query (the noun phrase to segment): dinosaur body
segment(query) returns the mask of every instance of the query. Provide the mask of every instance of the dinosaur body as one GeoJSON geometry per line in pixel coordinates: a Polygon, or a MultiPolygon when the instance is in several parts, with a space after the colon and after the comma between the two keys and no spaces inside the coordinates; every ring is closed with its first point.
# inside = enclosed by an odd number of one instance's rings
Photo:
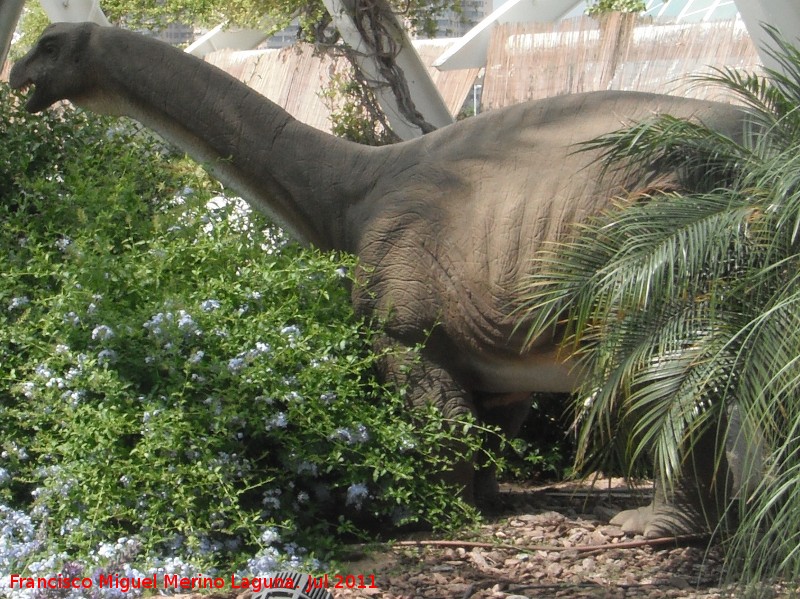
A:
{"type": "MultiPolygon", "coordinates": [[[[526,344],[515,312],[520,288],[532,269],[531,259],[544,243],[562,239],[571,225],[606,207],[625,182],[601,176],[595,153],[577,151],[576,145],[660,112],[698,119],[730,136],[740,136],[742,115],[731,106],[667,96],[619,92],[603,92],[562,97],[516,105],[462,121],[414,140],[380,148],[360,146],[311,129],[222,71],[165,44],[126,31],[83,24],[50,26],[34,49],[15,66],[9,79],[13,87],[35,86],[26,106],[36,112],[63,98],[97,112],[134,117],[183,149],[257,208],[273,217],[303,242],[357,254],[361,284],[353,287],[355,309],[382,324],[385,344],[425,345],[422,360],[413,364],[385,363],[385,376],[408,384],[413,403],[434,402],[447,416],[469,412],[512,433],[521,425],[532,391],[572,392],[580,375],[558,350],[552,334],[526,344]]],[[[480,492],[486,481],[474,480],[470,463],[454,474],[467,493],[480,492]]]]}

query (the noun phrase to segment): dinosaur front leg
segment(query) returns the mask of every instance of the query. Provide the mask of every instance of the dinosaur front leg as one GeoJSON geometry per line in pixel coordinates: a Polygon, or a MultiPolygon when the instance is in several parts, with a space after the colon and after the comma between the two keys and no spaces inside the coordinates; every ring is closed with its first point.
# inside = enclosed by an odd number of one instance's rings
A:
{"type": "Polygon", "coordinates": [[[726,459],[720,456],[717,429],[712,429],[702,434],[686,457],[679,479],[669,489],[657,481],[652,502],[647,506],[621,512],[611,520],[612,524],[619,526],[627,533],[641,534],[648,538],[653,538],[702,533],[711,531],[722,522],[732,497],[732,481],[726,459]]]}
{"type": "MultiPolygon", "coordinates": [[[[439,365],[431,358],[410,351],[400,343],[387,337],[376,343],[376,349],[384,354],[381,360],[381,375],[384,380],[406,390],[406,396],[410,406],[417,408],[433,405],[446,419],[455,421],[466,416],[478,417],[472,393],[447,369],[439,365]]],[[[476,498],[474,461],[465,438],[464,442],[454,441],[450,447],[445,448],[444,452],[451,461],[450,469],[441,474],[441,478],[448,484],[461,489],[462,496],[468,502],[474,504],[476,498]]]]}

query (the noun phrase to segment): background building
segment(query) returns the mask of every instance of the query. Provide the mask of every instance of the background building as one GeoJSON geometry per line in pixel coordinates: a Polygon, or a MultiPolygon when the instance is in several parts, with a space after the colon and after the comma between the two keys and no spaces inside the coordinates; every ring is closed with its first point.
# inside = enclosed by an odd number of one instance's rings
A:
{"type": "Polygon", "coordinates": [[[437,25],[437,29],[435,37],[450,38],[455,37],[460,37],[464,35],[488,15],[493,9],[492,0],[461,0],[461,11],[449,10],[445,11],[440,17],[436,19],[437,25]]]}

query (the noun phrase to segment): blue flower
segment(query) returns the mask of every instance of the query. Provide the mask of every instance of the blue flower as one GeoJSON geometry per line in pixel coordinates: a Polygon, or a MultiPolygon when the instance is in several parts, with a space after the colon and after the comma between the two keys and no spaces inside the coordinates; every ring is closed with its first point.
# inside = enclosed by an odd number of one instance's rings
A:
{"type": "Polygon", "coordinates": [[[100,557],[108,559],[115,557],[117,553],[115,545],[110,543],[101,543],[98,549],[97,548],[97,553],[100,557]]]}
{"type": "Polygon", "coordinates": [[[281,562],[279,552],[272,547],[268,547],[247,562],[246,571],[255,576],[267,576],[278,570],[281,562]]]}
{"type": "Polygon", "coordinates": [[[276,510],[280,509],[280,498],[272,494],[265,493],[261,503],[268,509],[276,510]]]}
{"type": "Polygon", "coordinates": [[[65,252],[72,243],[71,239],[67,237],[63,237],[58,240],[55,243],[57,249],[62,252],[65,252]]]}
{"type": "Polygon", "coordinates": [[[279,412],[267,423],[267,429],[280,428],[285,428],[288,424],[288,418],[284,412],[279,412]]]}
{"type": "Polygon", "coordinates": [[[245,359],[237,356],[238,357],[232,358],[228,362],[228,370],[232,373],[237,373],[243,369],[245,365],[245,359]]]}
{"type": "Polygon", "coordinates": [[[200,332],[198,326],[193,319],[190,314],[183,310],[179,310],[178,315],[178,328],[186,334],[190,334],[194,333],[199,334],[200,332]]]}
{"type": "Polygon", "coordinates": [[[48,379],[52,377],[53,373],[51,369],[45,364],[38,364],[35,369],[35,373],[42,378],[48,379]]]}
{"type": "Polygon", "coordinates": [[[295,472],[299,475],[303,475],[301,474],[307,473],[314,477],[318,476],[318,469],[317,464],[307,461],[303,461],[296,465],[295,472]]]}
{"type": "Polygon", "coordinates": [[[332,440],[337,439],[344,441],[349,445],[353,445],[359,443],[363,443],[369,441],[369,433],[367,428],[364,424],[359,424],[353,429],[346,427],[338,427],[330,437],[332,440]]]}
{"type": "Polygon", "coordinates": [[[399,446],[400,451],[404,453],[416,449],[416,442],[412,439],[407,437],[403,437],[400,442],[400,448],[399,446]]]}
{"type": "Polygon", "coordinates": [[[30,303],[30,299],[26,296],[21,296],[19,297],[14,297],[9,304],[8,311],[12,311],[26,306],[30,303]]]}
{"type": "Polygon", "coordinates": [[[220,308],[221,304],[218,300],[214,299],[207,299],[201,303],[201,309],[206,312],[210,312],[216,310],[220,308]]]}
{"type": "Polygon", "coordinates": [[[356,425],[353,435],[355,442],[360,443],[364,443],[370,440],[369,433],[367,427],[363,424],[360,423],[356,425]]]}
{"type": "Polygon", "coordinates": [[[257,341],[255,345],[254,351],[258,354],[267,354],[271,352],[271,346],[267,343],[261,341],[257,341]]]}
{"type": "Polygon", "coordinates": [[[368,499],[369,494],[367,486],[363,483],[353,483],[347,488],[346,505],[354,506],[356,509],[360,510],[365,499],[368,499]]]}
{"type": "Polygon", "coordinates": [[[66,403],[73,407],[77,407],[81,403],[85,397],[86,393],[84,390],[78,390],[68,389],[61,393],[61,400],[66,403]]]}
{"type": "Polygon", "coordinates": [[[157,335],[161,334],[162,330],[160,325],[167,319],[164,313],[158,313],[153,315],[150,319],[143,324],[143,327],[149,330],[152,334],[157,335]]]}
{"type": "Polygon", "coordinates": [[[288,339],[290,347],[294,347],[294,344],[296,340],[301,334],[299,327],[295,325],[290,325],[282,328],[280,333],[288,339]]]}
{"type": "Polygon", "coordinates": [[[63,315],[63,321],[68,324],[71,324],[72,326],[76,326],[80,325],[81,321],[79,317],[75,311],[71,311],[63,315]]]}
{"type": "Polygon", "coordinates": [[[345,427],[338,427],[334,432],[332,436],[331,434],[331,439],[337,439],[345,441],[348,445],[353,443],[353,439],[351,431],[345,427]]]}
{"type": "Polygon", "coordinates": [[[104,341],[108,340],[114,337],[114,332],[112,328],[106,325],[99,325],[94,328],[91,335],[93,340],[97,340],[104,341]]]}
{"type": "Polygon", "coordinates": [[[260,537],[260,541],[265,545],[271,545],[275,543],[280,542],[281,538],[280,534],[277,529],[273,527],[265,528],[260,537]]]}
{"type": "MultiPolygon", "coordinates": [[[[39,549],[42,542],[37,539],[36,529],[30,516],[20,511],[15,510],[5,505],[0,504],[0,544],[4,550],[0,554],[0,572],[5,572],[19,571],[24,565],[30,561],[30,557],[39,549]]],[[[35,571],[35,563],[28,564],[31,571],[35,571]]]]}
{"type": "Polygon", "coordinates": [[[105,349],[100,351],[98,355],[98,363],[101,365],[116,363],[117,359],[117,353],[113,350],[109,349],[105,349]]]}

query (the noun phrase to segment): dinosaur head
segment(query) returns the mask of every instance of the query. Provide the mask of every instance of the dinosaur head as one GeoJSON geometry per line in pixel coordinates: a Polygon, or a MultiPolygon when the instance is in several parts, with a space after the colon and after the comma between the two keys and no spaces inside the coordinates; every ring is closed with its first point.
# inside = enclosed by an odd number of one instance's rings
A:
{"type": "Polygon", "coordinates": [[[57,101],[64,99],[76,100],[92,92],[94,74],[89,64],[88,48],[92,32],[97,26],[90,23],[57,23],[48,27],[32,49],[14,65],[9,76],[10,86],[14,89],[26,89],[32,86],[25,108],[31,112],[38,112],[47,108],[57,101]]]}

